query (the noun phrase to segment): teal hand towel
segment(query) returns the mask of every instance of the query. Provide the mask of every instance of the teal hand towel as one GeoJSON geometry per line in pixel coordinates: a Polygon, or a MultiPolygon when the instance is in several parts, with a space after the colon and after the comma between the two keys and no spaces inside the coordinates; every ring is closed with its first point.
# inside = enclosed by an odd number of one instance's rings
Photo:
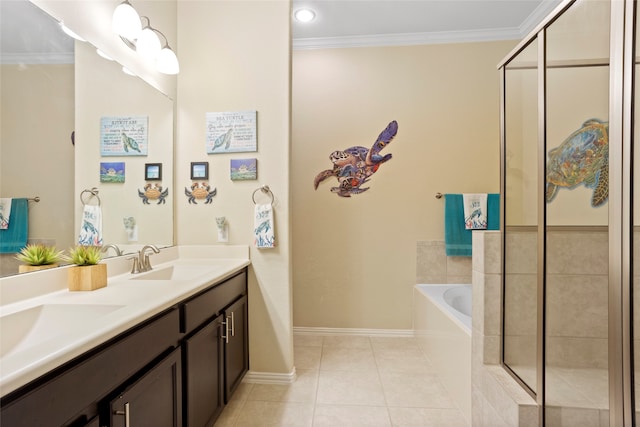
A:
{"type": "Polygon", "coordinates": [[[10,222],[7,229],[0,229],[0,253],[15,253],[20,251],[27,244],[28,234],[28,200],[24,198],[12,200],[10,218],[10,222]]]}
{"type": "MultiPolygon", "coordinates": [[[[447,256],[472,256],[472,230],[465,228],[463,198],[462,194],[445,194],[445,248],[447,256]]],[[[488,194],[487,203],[487,230],[499,230],[500,226],[500,203],[499,194],[488,194]]]]}

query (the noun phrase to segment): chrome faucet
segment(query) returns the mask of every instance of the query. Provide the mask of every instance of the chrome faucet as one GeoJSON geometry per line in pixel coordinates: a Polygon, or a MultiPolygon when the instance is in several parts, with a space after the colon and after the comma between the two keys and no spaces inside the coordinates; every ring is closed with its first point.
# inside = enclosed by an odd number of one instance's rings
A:
{"type": "MultiPolygon", "coordinates": [[[[152,270],[152,268],[149,257],[146,253],[149,248],[156,254],[160,253],[160,250],[154,245],[145,245],[139,252],[138,260],[139,272],[144,272],[152,270]]],[[[134,262],[134,268],[135,266],[135,260],[134,262]]]]}
{"type": "Polygon", "coordinates": [[[101,250],[104,254],[105,253],[111,248],[112,250],[113,248],[116,255],[116,256],[120,256],[124,254],[122,252],[120,249],[117,245],[113,244],[106,244],[108,245],[104,245],[101,250]]]}

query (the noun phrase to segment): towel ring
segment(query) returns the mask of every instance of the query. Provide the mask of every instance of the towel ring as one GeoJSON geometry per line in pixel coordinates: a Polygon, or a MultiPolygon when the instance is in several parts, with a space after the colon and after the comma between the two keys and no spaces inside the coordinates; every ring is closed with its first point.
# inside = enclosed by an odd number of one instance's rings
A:
{"type": "Polygon", "coordinates": [[[82,191],[80,195],[80,199],[83,205],[87,205],[88,201],[92,198],[90,197],[96,197],[98,201],[98,206],[102,205],[101,204],[101,201],[98,195],[99,191],[96,187],[91,188],[93,189],[86,189],[82,191]],[[83,197],[85,193],[89,193],[89,198],[86,203],[83,197]]]}
{"type": "Polygon", "coordinates": [[[260,187],[253,192],[252,195],[252,199],[255,205],[257,203],[255,199],[255,196],[258,191],[260,191],[264,193],[269,195],[271,198],[271,204],[273,204],[274,200],[274,196],[270,189],[268,185],[263,185],[265,186],[260,187]]]}

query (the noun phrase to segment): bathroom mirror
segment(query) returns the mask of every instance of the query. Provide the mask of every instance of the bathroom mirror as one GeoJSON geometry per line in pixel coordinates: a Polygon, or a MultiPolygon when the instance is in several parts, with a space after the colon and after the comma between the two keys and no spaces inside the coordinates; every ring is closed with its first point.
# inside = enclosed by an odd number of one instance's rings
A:
{"type": "MultiPolygon", "coordinates": [[[[86,192],[84,199],[87,204],[97,204],[99,196],[103,219],[103,244],[114,243],[130,252],[140,245],[151,243],[161,246],[173,245],[173,100],[140,78],[124,74],[121,65],[98,56],[95,46],[101,47],[100,40],[77,42],[63,34],[56,20],[27,0],[0,2],[3,34],[0,48],[3,122],[0,144],[0,197],[31,198],[39,197],[39,202],[29,201],[29,240],[55,245],[62,250],[75,244],[79,235],[82,211],[80,193],[85,189],[97,188],[97,198],[86,192]],[[148,150],[145,156],[102,156],[100,149],[102,119],[138,117],[146,121],[148,150]],[[145,180],[145,163],[161,163],[163,167],[162,181],[154,181],[167,195],[161,199],[152,199],[153,193],[145,180]],[[124,182],[110,182],[108,174],[119,173],[120,164],[124,170],[124,182]],[[24,47],[12,43],[15,39],[31,46],[31,52],[24,51],[24,47]],[[101,183],[101,162],[103,167],[103,179],[101,183]]],[[[0,254],[0,276],[17,273],[17,262],[13,258],[15,254],[0,254]]],[[[105,256],[113,256],[115,252],[109,251],[105,256]]]]}

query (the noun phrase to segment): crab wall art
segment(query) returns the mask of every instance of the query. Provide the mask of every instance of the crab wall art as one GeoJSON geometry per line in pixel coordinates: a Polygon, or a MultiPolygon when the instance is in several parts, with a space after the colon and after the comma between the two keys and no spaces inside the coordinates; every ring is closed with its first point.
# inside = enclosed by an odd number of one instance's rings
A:
{"type": "Polygon", "coordinates": [[[209,204],[212,203],[212,199],[217,193],[217,189],[214,187],[212,191],[209,184],[205,182],[200,183],[194,182],[191,186],[191,191],[185,186],[185,194],[188,198],[189,203],[197,204],[196,199],[201,200],[205,199],[205,204],[209,204]]]}
{"type": "Polygon", "coordinates": [[[147,183],[144,187],[144,191],[138,190],[138,194],[144,204],[150,204],[149,200],[157,200],[157,204],[162,204],[166,203],[166,198],[169,192],[168,188],[163,190],[163,188],[161,185],[154,183],[147,183]]]}
{"type": "Polygon", "coordinates": [[[395,120],[388,124],[386,128],[382,131],[375,142],[370,149],[360,146],[354,146],[341,151],[335,151],[328,157],[333,164],[333,168],[321,172],[314,178],[314,187],[316,190],[321,182],[330,177],[336,176],[339,186],[331,188],[331,191],[342,197],[351,197],[352,194],[359,194],[369,189],[370,187],[361,188],[363,184],[369,181],[369,177],[377,171],[381,164],[391,159],[391,154],[380,155],[381,150],[389,144],[396,134],[399,126],[395,120]]]}
{"type": "Polygon", "coordinates": [[[555,198],[560,187],[572,189],[583,183],[588,188],[593,190],[591,205],[598,208],[608,200],[608,175],[609,171],[608,154],[608,123],[597,119],[589,119],[582,124],[581,128],[574,132],[557,147],[549,151],[547,162],[546,193],[546,201],[550,202],[555,198]]]}

